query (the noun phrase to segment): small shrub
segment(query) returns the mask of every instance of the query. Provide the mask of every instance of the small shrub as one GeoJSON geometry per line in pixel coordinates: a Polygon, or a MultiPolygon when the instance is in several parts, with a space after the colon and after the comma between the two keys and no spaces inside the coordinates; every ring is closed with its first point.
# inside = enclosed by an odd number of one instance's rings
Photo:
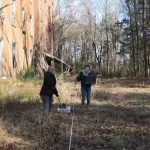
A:
{"type": "Polygon", "coordinates": [[[32,67],[22,70],[18,76],[18,79],[22,81],[28,81],[32,79],[37,75],[37,71],[32,67]]]}
{"type": "Polygon", "coordinates": [[[123,72],[120,71],[116,72],[114,76],[118,78],[121,78],[122,77],[122,73],[123,72]]]}

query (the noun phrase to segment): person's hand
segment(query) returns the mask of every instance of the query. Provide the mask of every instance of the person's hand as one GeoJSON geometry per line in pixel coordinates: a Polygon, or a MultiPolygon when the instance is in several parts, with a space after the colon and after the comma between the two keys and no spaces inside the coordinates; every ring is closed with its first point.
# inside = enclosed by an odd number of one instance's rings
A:
{"type": "Polygon", "coordinates": [[[56,93],[56,97],[59,97],[59,95],[60,94],[56,93]]]}

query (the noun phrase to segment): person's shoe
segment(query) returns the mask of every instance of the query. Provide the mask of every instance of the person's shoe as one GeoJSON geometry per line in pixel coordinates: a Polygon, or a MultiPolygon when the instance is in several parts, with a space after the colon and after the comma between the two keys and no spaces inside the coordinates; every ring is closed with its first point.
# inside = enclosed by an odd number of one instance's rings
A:
{"type": "Polygon", "coordinates": [[[87,106],[87,111],[90,112],[91,112],[91,110],[90,106],[87,106]]]}
{"type": "Polygon", "coordinates": [[[84,112],[85,111],[84,106],[81,106],[81,111],[84,112]]]}

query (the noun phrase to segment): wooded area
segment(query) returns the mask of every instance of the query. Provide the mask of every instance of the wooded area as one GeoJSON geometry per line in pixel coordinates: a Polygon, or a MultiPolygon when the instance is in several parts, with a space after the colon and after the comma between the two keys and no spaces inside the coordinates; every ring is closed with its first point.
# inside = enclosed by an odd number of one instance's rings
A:
{"type": "Polygon", "coordinates": [[[55,7],[56,45],[56,54],[60,59],[65,61],[70,64],[74,64],[76,68],[87,62],[91,64],[97,71],[102,73],[102,75],[111,77],[114,76],[121,77],[125,76],[132,77],[149,77],[150,75],[149,69],[150,65],[149,57],[150,57],[150,18],[150,4],[149,0],[127,0],[113,1],[107,0],[103,1],[85,0],[76,1],[70,0],[57,0],[55,7]]]}

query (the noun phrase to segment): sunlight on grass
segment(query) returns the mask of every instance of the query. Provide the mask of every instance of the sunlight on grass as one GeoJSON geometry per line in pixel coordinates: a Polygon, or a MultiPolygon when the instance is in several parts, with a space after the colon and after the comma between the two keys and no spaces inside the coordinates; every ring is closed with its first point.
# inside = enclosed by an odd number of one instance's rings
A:
{"type": "MultiPolygon", "coordinates": [[[[75,107],[74,126],[74,144],[78,150],[81,144],[88,148],[91,145],[101,148],[121,149],[126,148],[126,149],[140,146],[139,142],[147,146],[150,137],[148,137],[150,120],[150,94],[149,96],[150,87],[143,88],[132,85],[132,87],[124,86],[121,85],[124,81],[112,83],[111,80],[107,81],[103,80],[103,84],[97,84],[92,87],[92,99],[89,113],[86,109],[83,113],[80,108],[81,98],[80,87],[80,83],[76,83],[69,80],[57,79],[58,83],[57,86],[60,97],[61,103],[65,103],[74,107],[75,107]],[[88,141],[89,145],[85,143],[88,141]]],[[[1,117],[0,126],[0,144],[4,146],[5,149],[29,149],[27,150],[39,149],[41,140],[40,127],[40,123],[42,110],[42,106],[39,93],[42,81],[36,82],[37,83],[32,82],[8,81],[2,81],[0,88],[0,113],[1,117]]],[[[50,120],[51,127],[44,132],[44,137],[42,144],[49,149],[52,144],[55,149],[61,149],[69,139],[70,131],[70,126],[71,116],[69,115],[56,113],[56,108],[59,103],[57,97],[54,95],[54,103],[51,115],[51,122],[50,120]]]]}
{"type": "Polygon", "coordinates": [[[7,101],[27,101],[32,99],[36,99],[36,97],[40,97],[38,95],[39,91],[39,87],[34,85],[33,83],[26,83],[26,84],[22,82],[16,81],[8,81],[10,82],[4,81],[6,82],[1,82],[0,91],[0,101],[6,102],[7,101]]]}

